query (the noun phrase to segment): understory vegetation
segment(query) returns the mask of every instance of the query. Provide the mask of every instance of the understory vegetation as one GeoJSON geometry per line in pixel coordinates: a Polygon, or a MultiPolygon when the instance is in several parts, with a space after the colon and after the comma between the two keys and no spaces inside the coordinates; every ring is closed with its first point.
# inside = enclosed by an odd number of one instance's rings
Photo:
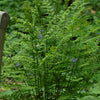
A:
{"type": "Polygon", "coordinates": [[[0,88],[0,99],[5,100],[99,100],[100,98],[100,0],[75,0],[69,7],[68,4],[69,0],[11,0],[4,0],[0,2],[0,9],[9,13],[10,17],[10,23],[7,29],[6,38],[5,42],[2,69],[2,80],[0,88]]]}

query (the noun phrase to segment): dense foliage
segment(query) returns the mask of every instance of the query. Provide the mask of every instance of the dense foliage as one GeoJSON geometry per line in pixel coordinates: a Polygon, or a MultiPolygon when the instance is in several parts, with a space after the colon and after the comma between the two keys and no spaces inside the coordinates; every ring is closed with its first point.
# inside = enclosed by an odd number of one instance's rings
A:
{"type": "Polygon", "coordinates": [[[5,1],[0,1],[2,5],[1,10],[5,8],[5,11],[9,12],[11,17],[11,22],[7,30],[5,45],[4,52],[3,62],[2,77],[2,82],[0,92],[0,98],[7,100],[11,100],[9,99],[15,100],[19,99],[20,100],[99,100],[100,88],[99,84],[100,84],[99,78],[100,74],[100,27],[100,17],[99,19],[100,13],[100,1],[98,0],[83,0],[76,0],[68,7],[69,0],[65,0],[65,2],[61,2],[64,0],[29,0],[24,1],[16,0],[17,1],[9,0],[3,0],[5,1]],[[8,7],[6,8],[8,1],[10,2],[8,7]],[[16,9],[10,9],[10,7],[14,7],[16,9]],[[23,4],[23,5],[20,9],[19,7],[23,4]]]}

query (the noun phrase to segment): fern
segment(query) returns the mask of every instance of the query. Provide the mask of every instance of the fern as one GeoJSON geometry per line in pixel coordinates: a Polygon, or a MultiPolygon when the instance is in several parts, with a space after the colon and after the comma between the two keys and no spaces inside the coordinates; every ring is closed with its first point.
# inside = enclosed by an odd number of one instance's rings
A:
{"type": "MultiPolygon", "coordinates": [[[[94,35],[99,29],[99,24],[96,20],[96,25],[92,25],[92,23],[88,22],[89,17],[87,17],[85,13],[87,4],[84,0],[78,1],[80,0],[75,0],[71,6],[67,8],[64,4],[65,10],[62,10],[59,0],[52,1],[48,0],[35,0],[32,4],[27,0],[24,4],[23,8],[24,12],[21,14],[20,18],[16,18],[16,22],[15,27],[19,30],[13,31],[11,36],[7,38],[5,45],[4,58],[5,63],[4,64],[3,73],[3,77],[9,77],[8,82],[11,78],[12,82],[17,84],[13,85],[8,84],[9,88],[13,88],[17,87],[16,91],[10,95],[16,99],[19,95],[19,99],[23,98],[27,98],[27,96],[30,100],[33,95],[35,100],[50,100],[52,99],[57,100],[76,99],[84,97],[88,92],[90,88],[94,83],[93,77],[96,72],[92,71],[98,69],[99,65],[96,60],[98,57],[94,55],[99,51],[98,40],[100,37],[100,35],[94,35]],[[85,93],[81,92],[85,89],[85,93]],[[18,83],[22,83],[19,86],[18,83]]],[[[65,4],[68,4],[68,1],[66,0],[65,4]]]]}

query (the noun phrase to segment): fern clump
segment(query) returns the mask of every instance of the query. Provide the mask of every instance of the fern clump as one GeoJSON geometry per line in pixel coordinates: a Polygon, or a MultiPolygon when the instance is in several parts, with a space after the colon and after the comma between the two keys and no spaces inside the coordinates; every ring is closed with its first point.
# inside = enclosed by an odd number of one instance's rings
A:
{"type": "Polygon", "coordinates": [[[99,65],[97,63],[97,58],[96,53],[99,51],[98,40],[100,37],[100,35],[95,35],[99,28],[97,25],[93,25],[87,20],[89,19],[85,12],[86,10],[85,6],[88,4],[82,0],[81,1],[77,0],[69,7],[65,8],[62,10],[61,6],[58,1],[59,0],[55,0],[55,4],[53,1],[47,0],[37,0],[33,1],[33,5],[31,5],[30,2],[26,1],[23,8],[24,12],[21,14],[20,18],[18,18],[17,17],[15,26],[18,30],[17,31],[13,30],[11,37],[7,37],[7,39],[5,45],[5,54],[4,59],[5,63],[3,71],[5,71],[4,76],[9,77],[11,78],[12,82],[17,84],[13,85],[14,86],[9,85],[14,88],[17,86],[14,93],[10,94],[15,98],[19,96],[20,94],[19,98],[23,98],[23,95],[27,95],[24,98],[34,98],[34,100],[62,100],[77,99],[82,97],[85,95],[89,95],[89,90],[90,88],[94,83],[93,75],[97,72],[93,70],[99,69],[99,65]],[[22,84],[18,85],[18,83],[19,82],[22,84]],[[17,94],[19,95],[14,95],[17,94]]]}

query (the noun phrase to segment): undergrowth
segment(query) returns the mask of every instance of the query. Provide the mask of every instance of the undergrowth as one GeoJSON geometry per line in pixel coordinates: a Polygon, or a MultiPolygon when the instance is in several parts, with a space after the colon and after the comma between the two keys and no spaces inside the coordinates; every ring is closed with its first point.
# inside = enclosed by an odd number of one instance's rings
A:
{"type": "MultiPolygon", "coordinates": [[[[9,99],[15,100],[19,99],[20,100],[74,100],[87,100],[95,98],[95,100],[99,99],[100,88],[99,85],[100,84],[99,79],[100,72],[98,71],[100,66],[99,65],[100,57],[99,59],[100,54],[99,49],[100,44],[99,42],[100,36],[99,31],[100,19],[96,16],[94,16],[95,22],[93,23],[89,20],[90,16],[87,16],[87,11],[90,11],[91,7],[87,7],[88,3],[85,2],[85,0],[77,0],[69,7],[64,5],[60,5],[58,0],[51,1],[53,0],[34,0],[33,2],[25,1],[22,9],[24,13],[21,13],[20,18],[13,17],[12,19],[16,22],[14,25],[15,29],[11,33],[6,35],[6,40],[3,60],[4,64],[2,72],[2,76],[3,80],[2,85],[2,92],[0,92],[0,98],[4,98],[6,100],[11,100],[9,99]]],[[[65,4],[68,4],[68,0],[66,0],[65,4]]]]}

